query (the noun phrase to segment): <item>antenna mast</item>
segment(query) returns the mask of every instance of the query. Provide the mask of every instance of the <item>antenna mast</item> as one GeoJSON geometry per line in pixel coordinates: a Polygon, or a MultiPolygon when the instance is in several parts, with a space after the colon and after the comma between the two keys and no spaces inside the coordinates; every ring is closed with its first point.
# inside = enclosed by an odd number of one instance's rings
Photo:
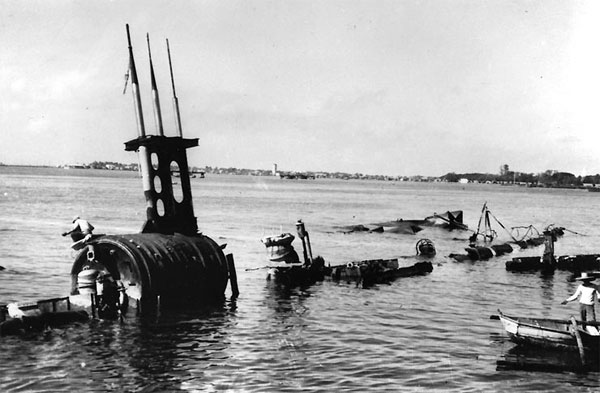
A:
{"type": "Polygon", "coordinates": [[[168,38],[166,42],[168,54],[169,64],[171,80],[173,95],[173,102],[175,114],[176,127],[178,136],[182,137],[182,130],[180,114],[179,106],[175,88],[173,72],[172,67],[171,57],[168,38]]]}

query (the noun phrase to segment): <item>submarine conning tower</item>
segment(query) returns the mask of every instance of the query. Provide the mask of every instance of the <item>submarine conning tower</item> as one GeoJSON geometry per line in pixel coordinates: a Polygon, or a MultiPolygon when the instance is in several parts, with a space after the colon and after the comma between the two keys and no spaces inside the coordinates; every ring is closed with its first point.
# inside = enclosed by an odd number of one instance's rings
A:
{"type": "Polygon", "coordinates": [[[175,88],[169,47],[167,42],[176,121],[177,136],[170,137],[164,136],[158,91],[153,68],[149,37],[147,35],[154,115],[158,135],[146,135],[139,86],[128,25],[126,25],[129,54],[129,71],[127,75],[131,81],[137,123],[138,137],[125,143],[125,151],[138,151],[146,206],[146,220],[142,227],[141,233],[120,235],[97,235],[87,242],[75,258],[71,273],[72,279],[72,294],[92,294],[92,305],[97,294],[94,283],[94,272],[105,276],[108,271],[110,278],[118,283],[126,299],[133,299],[142,310],[148,306],[213,302],[224,298],[228,279],[234,297],[238,295],[233,255],[224,255],[223,248],[206,235],[199,233],[193,206],[190,177],[185,149],[198,146],[198,139],[185,139],[182,135],[178,104],[175,88]],[[172,181],[176,175],[177,182],[172,181]]]}

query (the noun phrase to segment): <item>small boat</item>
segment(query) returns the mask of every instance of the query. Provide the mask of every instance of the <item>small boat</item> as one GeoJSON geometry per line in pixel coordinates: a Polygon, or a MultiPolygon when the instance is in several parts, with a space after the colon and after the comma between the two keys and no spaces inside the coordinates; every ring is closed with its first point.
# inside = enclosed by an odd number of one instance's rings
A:
{"type": "Polygon", "coordinates": [[[572,349],[577,350],[579,347],[577,335],[580,337],[582,349],[597,354],[600,350],[600,322],[587,322],[552,319],[507,316],[498,310],[499,316],[492,316],[492,319],[499,319],[512,341],[521,344],[525,344],[539,346],[548,348],[567,349],[572,349]],[[575,330],[572,322],[576,323],[577,329],[575,330]]]}

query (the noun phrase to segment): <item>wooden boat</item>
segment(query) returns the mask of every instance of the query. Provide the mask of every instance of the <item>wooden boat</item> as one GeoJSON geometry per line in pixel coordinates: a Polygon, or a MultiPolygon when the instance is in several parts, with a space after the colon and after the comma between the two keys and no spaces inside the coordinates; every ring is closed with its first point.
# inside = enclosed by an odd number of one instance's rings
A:
{"type": "Polygon", "coordinates": [[[496,361],[497,371],[515,370],[531,372],[550,372],[554,373],[571,372],[579,373],[594,372],[600,371],[600,359],[589,358],[585,364],[582,364],[580,356],[577,351],[558,351],[553,348],[545,348],[537,346],[519,345],[515,345],[503,351],[496,361]]]}
{"type": "Polygon", "coordinates": [[[585,324],[580,321],[575,321],[577,328],[575,331],[572,321],[566,320],[538,318],[519,317],[509,316],[504,314],[498,309],[499,316],[492,316],[493,319],[499,319],[512,341],[521,344],[525,344],[539,346],[549,348],[568,349],[572,349],[576,350],[580,347],[577,336],[579,336],[583,350],[597,354],[600,350],[600,322],[586,322],[585,324]]]}

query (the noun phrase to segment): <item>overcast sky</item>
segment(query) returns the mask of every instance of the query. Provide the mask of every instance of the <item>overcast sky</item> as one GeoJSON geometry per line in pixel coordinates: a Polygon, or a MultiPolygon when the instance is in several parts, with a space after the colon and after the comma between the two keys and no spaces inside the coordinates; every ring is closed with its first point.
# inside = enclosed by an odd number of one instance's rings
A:
{"type": "Polygon", "coordinates": [[[269,169],[276,162],[280,169],[398,175],[442,175],[448,172],[499,172],[500,166],[507,163],[511,170],[532,173],[553,169],[584,175],[600,173],[600,1],[421,0],[221,1],[19,1],[0,0],[0,163],[52,165],[98,161],[138,162],[134,153],[124,151],[124,142],[137,136],[131,87],[122,95],[128,61],[125,24],[129,22],[140,83],[147,134],[156,133],[153,118],[145,33],[150,36],[166,135],[175,135],[165,38],[169,39],[185,137],[199,137],[200,147],[189,150],[190,165],[269,169]]]}

